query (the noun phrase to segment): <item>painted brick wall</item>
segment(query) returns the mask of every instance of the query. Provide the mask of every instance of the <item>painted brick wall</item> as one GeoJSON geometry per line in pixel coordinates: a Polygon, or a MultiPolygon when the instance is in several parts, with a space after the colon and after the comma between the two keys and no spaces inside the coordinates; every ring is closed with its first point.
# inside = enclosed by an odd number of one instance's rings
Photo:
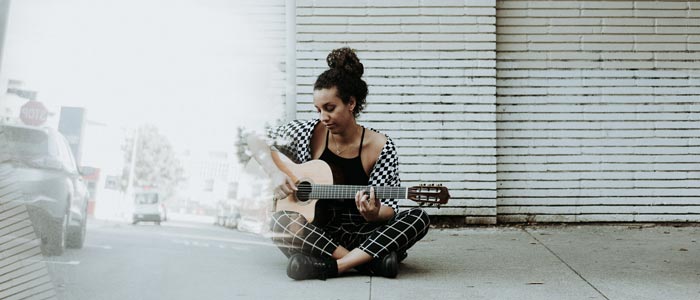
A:
{"type": "Polygon", "coordinates": [[[367,109],[360,122],[389,134],[398,144],[404,186],[425,182],[442,182],[451,188],[453,199],[448,207],[428,210],[431,214],[464,216],[473,223],[516,222],[659,221],[700,221],[700,99],[700,4],[696,1],[489,1],[360,1],[298,0],[296,6],[297,117],[306,118],[316,117],[312,105],[312,83],[325,68],[324,58],[331,49],[343,46],[355,48],[366,67],[365,79],[370,87],[367,109]]]}
{"type": "MultiPolygon", "coordinates": [[[[325,58],[331,49],[347,46],[354,48],[365,66],[365,79],[369,86],[368,104],[359,121],[363,124],[388,134],[398,146],[403,186],[409,186],[421,183],[442,183],[450,188],[452,198],[449,205],[440,209],[430,208],[430,214],[466,216],[467,223],[496,223],[496,97],[496,70],[495,1],[453,1],[447,0],[425,1],[361,1],[297,0],[296,7],[297,118],[316,118],[312,103],[312,86],[317,76],[326,69],[325,58]]],[[[409,200],[402,205],[413,205],[409,200]]]]}
{"type": "Polygon", "coordinates": [[[498,1],[497,6],[497,37],[498,222],[547,221],[561,222],[610,221],[700,221],[700,39],[700,1],[498,1]]]}

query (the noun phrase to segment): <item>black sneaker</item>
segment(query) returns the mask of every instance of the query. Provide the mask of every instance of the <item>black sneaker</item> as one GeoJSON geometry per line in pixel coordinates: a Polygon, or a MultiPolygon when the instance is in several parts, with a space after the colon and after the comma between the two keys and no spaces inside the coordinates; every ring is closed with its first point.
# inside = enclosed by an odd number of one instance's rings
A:
{"type": "Polygon", "coordinates": [[[296,280],[313,279],[318,279],[325,280],[325,279],[337,276],[338,272],[337,266],[337,262],[331,258],[318,258],[309,256],[299,253],[290,256],[287,268],[287,275],[291,278],[296,280]]]}
{"type": "Polygon", "coordinates": [[[400,263],[404,261],[407,257],[408,255],[406,251],[402,251],[402,252],[397,253],[398,262],[400,263]]]}
{"type": "Polygon", "coordinates": [[[387,255],[381,258],[372,260],[369,265],[372,275],[385,277],[388,278],[395,278],[398,273],[398,267],[399,261],[398,256],[396,252],[392,251],[387,255]]]}

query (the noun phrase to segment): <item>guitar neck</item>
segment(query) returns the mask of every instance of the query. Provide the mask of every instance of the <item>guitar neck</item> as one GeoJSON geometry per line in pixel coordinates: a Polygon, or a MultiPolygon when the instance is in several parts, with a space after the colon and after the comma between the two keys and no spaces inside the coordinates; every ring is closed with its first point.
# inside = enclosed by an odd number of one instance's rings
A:
{"type": "MultiPolygon", "coordinates": [[[[352,185],[330,185],[310,184],[311,190],[309,194],[309,198],[314,199],[354,199],[356,192],[363,190],[366,194],[370,194],[370,186],[352,185]]],[[[382,186],[374,187],[375,194],[378,199],[406,199],[408,194],[408,188],[402,187],[382,186]]]]}

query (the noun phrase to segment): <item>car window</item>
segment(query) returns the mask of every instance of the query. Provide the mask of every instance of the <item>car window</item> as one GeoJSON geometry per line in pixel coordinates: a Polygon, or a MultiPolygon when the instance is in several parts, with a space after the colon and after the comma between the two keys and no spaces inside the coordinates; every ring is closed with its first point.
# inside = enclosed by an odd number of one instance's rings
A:
{"type": "Polygon", "coordinates": [[[158,200],[158,195],[154,193],[139,193],[141,194],[136,194],[135,199],[135,203],[138,204],[157,204],[158,200]]]}
{"type": "Polygon", "coordinates": [[[26,128],[6,126],[0,126],[0,153],[4,156],[17,157],[19,156],[26,157],[49,156],[57,154],[57,150],[55,147],[51,147],[48,142],[48,136],[44,131],[26,128]]]}
{"type": "Polygon", "coordinates": [[[75,161],[74,157],[66,139],[62,135],[58,135],[56,140],[59,145],[61,156],[61,160],[68,171],[72,172],[77,172],[77,165],[75,161]]]}
{"type": "Polygon", "coordinates": [[[59,154],[57,157],[64,169],[71,171],[70,165],[65,147],[62,141],[59,136],[53,135],[49,135],[50,143],[56,146],[58,150],[58,154],[59,154]]]}

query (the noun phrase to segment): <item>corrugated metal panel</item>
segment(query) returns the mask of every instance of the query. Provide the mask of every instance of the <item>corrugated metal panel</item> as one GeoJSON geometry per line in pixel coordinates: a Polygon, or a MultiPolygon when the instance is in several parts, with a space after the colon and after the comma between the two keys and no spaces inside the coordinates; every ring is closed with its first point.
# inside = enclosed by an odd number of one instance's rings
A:
{"type": "MultiPolygon", "coordinates": [[[[354,47],[366,68],[364,78],[369,86],[368,104],[359,122],[382,131],[392,137],[398,146],[403,185],[408,186],[420,183],[442,183],[450,188],[452,198],[448,207],[428,210],[432,214],[465,216],[468,223],[496,223],[496,198],[495,55],[495,1],[364,1],[298,0],[297,5],[297,74],[298,118],[316,118],[312,103],[313,83],[318,75],[326,69],[325,59],[330,50],[344,46],[354,47]]],[[[408,201],[403,205],[414,205],[408,201]]]]}
{"type": "Polygon", "coordinates": [[[499,1],[497,14],[498,210],[498,222],[674,221],[700,221],[700,99],[700,6],[697,1],[499,1]]]}
{"type": "Polygon", "coordinates": [[[16,180],[12,180],[12,168],[0,166],[0,299],[56,299],[56,292],[46,265],[42,260],[40,241],[37,237],[25,205],[21,203],[21,197],[16,180]]]}

